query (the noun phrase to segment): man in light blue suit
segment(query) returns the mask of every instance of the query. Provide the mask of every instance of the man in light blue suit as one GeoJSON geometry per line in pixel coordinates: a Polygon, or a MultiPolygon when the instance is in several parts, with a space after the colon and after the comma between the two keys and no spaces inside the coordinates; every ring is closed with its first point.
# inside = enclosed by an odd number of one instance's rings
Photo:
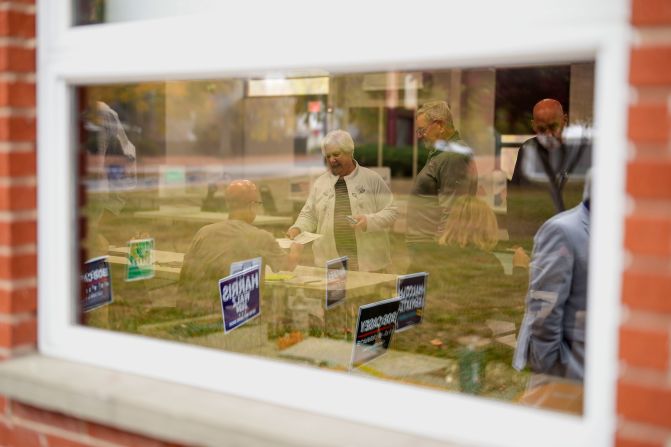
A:
{"type": "Polygon", "coordinates": [[[535,236],[530,273],[529,287],[526,299],[526,311],[520,330],[513,365],[519,371],[527,365],[536,373],[544,374],[582,381],[584,374],[584,358],[589,244],[590,202],[590,180],[588,174],[582,204],[553,217],[543,224],[535,236]]]}

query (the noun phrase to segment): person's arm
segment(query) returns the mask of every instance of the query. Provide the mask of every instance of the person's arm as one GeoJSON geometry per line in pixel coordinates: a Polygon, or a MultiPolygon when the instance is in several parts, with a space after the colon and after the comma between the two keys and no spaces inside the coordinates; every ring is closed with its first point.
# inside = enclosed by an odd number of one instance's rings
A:
{"type": "Polygon", "coordinates": [[[290,247],[288,255],[284,250],[282,250],[273,236],[269,233],[266,234],[268,235],[258,236],[262,238],[261,249],[261,255],[264,260],[271,268],[275,272],[285,270],[293,271],[299,261],[304,246],[295,242],[290,247]]]}
{"type": "Polygon", "coordinates": [[[316,188],[316,184],[315,184],[309,194],[308,197],[295,222],[287,231],[287,237],[292,239],[303,231],[311,232],[315,232],[317,228],[318,220],[315,207],[316,188]]]}
{"type": "Polygon", "coordinates": [[[368,214],[353,216],[356,219],[360,222],[353,227],[369,232],[386,230],[391,227],[398,216],[398,210],[393,201],[393,194],[382,178],[375,180],[372,185],[372,198],[368,199],[373,201],[376,212],[368,214]]]}
{"type": "Polygon", "coordinates": [[[569,349],[564,338],[563,329],[564,308],[571,289],[574,255],[564,230],[554,222],[548,222],[539,231],[535,238],[531,264],[529,290],[527,296],[527,313],[530,320],[530,330],[528,362],[532,370],[539,373],[561,373],[568,361],[569,349]]]}

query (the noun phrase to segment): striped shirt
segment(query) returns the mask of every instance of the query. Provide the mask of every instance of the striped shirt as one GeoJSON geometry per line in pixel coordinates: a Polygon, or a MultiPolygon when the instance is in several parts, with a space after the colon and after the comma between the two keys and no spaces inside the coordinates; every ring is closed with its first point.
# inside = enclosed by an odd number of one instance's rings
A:
{"type": "Polygon", "coordinates": [[[351,226],[346,217],[352,215],[352,213],[347,185],[342,176],[337,181],[335,185],[334,223],[333,228],[336,248],[340,256],[347,256],[349,259],[349,270],[358,270],[357,253],[357,244],[354,230],[351,226]]]}

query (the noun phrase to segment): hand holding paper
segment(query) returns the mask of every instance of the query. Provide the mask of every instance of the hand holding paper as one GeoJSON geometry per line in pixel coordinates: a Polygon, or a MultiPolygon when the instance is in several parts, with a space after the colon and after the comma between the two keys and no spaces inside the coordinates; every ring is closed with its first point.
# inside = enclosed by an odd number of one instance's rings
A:
{"type": "Polygon", "coordinates": [[[303,245],[307,244],[317,239],[322,237],[322,235],[314,233],[308,232],[301,232],[292,239],[288,238],[278,238],[277,241],[281,248],[286,249],[290,248],[293,243],[297,243],[303,245]]]}

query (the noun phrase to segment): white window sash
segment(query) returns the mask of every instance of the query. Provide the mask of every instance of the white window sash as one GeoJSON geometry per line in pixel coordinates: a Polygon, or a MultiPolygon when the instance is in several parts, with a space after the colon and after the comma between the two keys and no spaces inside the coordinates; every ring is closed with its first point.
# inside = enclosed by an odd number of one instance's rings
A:
{"type": "Polygon", "coordinates": [[[220,12],[158,20],[69,28],[69,2],[39,1],[38,71],[38,219],[39,350],[45,354],[137,374],[184,383],[445,440],[474,444],[521,446],[611,445],[615,424],[615,390],[620,284],[623,260],[622,227],[625,205],[626,118],[629,27],[626,0],[569,0],[544,4],[532,0],[411,3],[347,1],[320,5],[304,0],[289,3],[254,0],[227,4],[220,12]],[[76,214],[74,110],[70,94],[72,85],[174,79],[194,79],[265,75],[300,66],[302,74],[315,74],[569,62],[596,59],[595,125],[599,132],[594,147],[594,173],[588,322],[584,417],[578,417],[465,395],[435,391],[187,345],[73,325],[74,297],[78,296],[76,214]]]}

